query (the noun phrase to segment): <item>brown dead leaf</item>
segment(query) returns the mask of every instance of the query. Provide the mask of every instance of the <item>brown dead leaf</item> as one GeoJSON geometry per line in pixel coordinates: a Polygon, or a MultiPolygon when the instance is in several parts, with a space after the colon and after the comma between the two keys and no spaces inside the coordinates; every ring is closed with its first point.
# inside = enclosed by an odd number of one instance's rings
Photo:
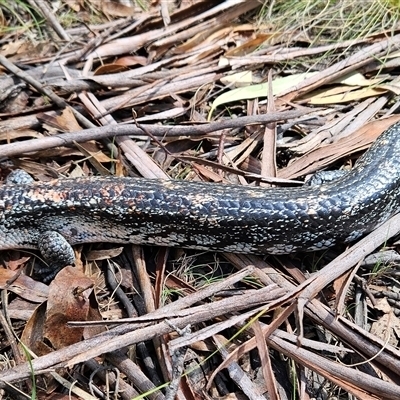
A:
{"type": "Polygon", "coordinates": [[[110,74],[113,74],[126,71],[129,69],[126,66],[118,64],[112,63],[114,64],[106,64],[99,67],[94,71],[94,76],[110,74]]]}
{"type": "Polygon", "coordinates": [[[76,142],[75,145],[87,158],[88,160],[96,170],[100,174],[104,176],[111,175],[110,171],[101,164],[104,162],[109,162],[113,161],[100,150],[94,151],[86,150],[90,148],[90,143],[88,142],[80,144],[76,142]]]}
{"type": "Polygon", "coordinates": [[[47,345],[48,344],[43,343],[43,335],[46,313],[46,303],[44,302],[38,307],[37,307],[30,319],[27,322],[21,336],[21,342],[38,356],[47,354],[53,350],[47,345]]]}
{"type": "Polygon", "coordinates": [[[386,298],[382,298],[377,301],[375,308],[383,312],[383,316],[373,323],[371,327],[371,333],[375,335],[384,341],[396,347],[399,345],[400,335],[400,320],[394,313],[391,307],[388,303],[386,298]]]}
{"type": "Polygon", "coordinates": [[[193,162],[192,167],[195,169],[204,177],[213,182],[220,182],[224,181],[223,177],[219,174],[200,164],[194,163],[193,162]]]}
{"type": "Polygon", "coordinates": [[[83,328],[71,328],[66,326],[69,320],[65,315],[58,313],[53,313],[50,317],[46,318],[45,328],[44,339],[49,341],[51,344],[53,349],[59,349],[72,344],[79,342],[83,337],[83,328]]]}
{"type": "MultiPolygon", "coordinates": [[[[165,286],[166,267],[167,260],[169,253],[169,249],[165,247],[160,249],[157,259],[155,273],[154,296],[156,308],[160,308],[163,303],[163,293],[165,286]]],[[[137,252],[142,259],[143,256],[143,252],[137,252]]],[[[142,263],[142,260],[139,261],[142,263]]]]}
{"type": "Polygon", "coordinates": [[[116,248],[101,250],[93,250],[89,252],[86,256],[87,261],[96,261],[110,259],[119,256],[122,252],[124,248],[123,247],[120,247],[116,248]]]}
{"type": "MultiPolygon", "coordinates": [[[[116,162],[116,160],[109,157],[101,150],[97,143],[93,142],[86,142],[84,143],[75,143],[76,147],[78,147],[82,152],[85,156],[94,158],[98,163],[103,163],[116,162]]],[[[107,169],[107,174],[108,176],[109,172],[107,169]]]]}
{"type": "MultiPolygon", "coordinates": [[[[27,256],[23,257],[19,257],[16,259],[10,259],[10,261],[8,263],[8,269],[12,271],[16,271],[16,270],[20,269],[20,267],[26,264],[26,263],[30,258],[30,256],[27,256]]],[[[15,253],[19,254],[19,252],[12,252],[15,253]]]]}
{"type": "Polygon", "coordinates": [[[117,65],[128,66],[132,66],[139,65],[143,66],[147,65],[147,58],[142,56],[134,55],[128,55],[130,56],[126,56],[118,58],[118,59],[113,63],[117,65]]]}
{"type": "Polygon", "coordinates": [[[102,11],[110,16],[121,17],[128,17],[133,15],[135,11],[134,7],[127,6],[123,4],[119,3],[115,1],[103,1],[102,4],[102,11]]]}
{"type": "Polygon", "coordinates": [[[87,277],[76,268],[70,267],[62,269],[50,285],[47,306],[45,326],[43,337],[49,341],[54,349],[58,349],[77,342],[81,340],[84,332],[84,328],[73,328],[67,327],[67,322],[72,321],[84,321],[88,320],[91,313],[91,306],[90,296],[93,296],[93,288],[94,284],[93,280],[87,277]]]}
{"type": "Polygon", "coordinates": [[[335,307],[337,315],[342,315],[346,307],[346,296],[348,292],[349,287],[356,272],[358,268],[354,268],[337,279],[333,283],[333,288],[336,294],[335,307]]]}
{"type": "Polygon", "coordinates": [[[23,169],[28,173],[37,179],[41,181],[48,181],[59,177],[58,171],[54,169],[50,166],[41,164],[38,162],[32,161],[28,159],[21,159],[15,161],[15,166],[21,169],[23,169]]]}
{"type": "Polygon", "coordinates": [[[82,129],[77,120],[74,114],[71,109],[72,108],[66,107],[67,108],[63,109],[61,115],[57,118],[57,122],[61,125],[63,131],[71,132],[74,131],[78,131],[82,129]]]}
{"type": "Polygon", "coordinates": [[[388,302],[386,297],[383,298],[379,299],[378,299],[374,307],[376,309],[380,311],[385,314],[388,314],[392,312],[392,309],[388,302]]]}
{"type": "Polygon", "coordinates": [[[55,51],[57,51],[54,43],[47,41],[42,42],[38,42],[34,44],[30,41],[25,41],[20,45],[11,45],[11,47],[6,47],[2,53],[4,56],[4,52],[9,53],[13,53],[7,56],[8,59],[13,62],[17,62],[24,59],[38,57],[36,58],[47,57],[55,51]]]}
{"type": "Polygon", "coordinates": [[[18,129],[20,130],[16,130],[4,132],[0,133],[0,140],[5,141],[11,141],[15,139],[37,138],[39,138],[43,137],[43,135],[33,130],[27,129],[18,129]]]}
{"type": "Polygon", "coordinates": [[[272,33],[264,34],[266,33],[257,32],[254,37],[253,37],[241,45],[228,51],[224,55],[224,57],[239,57],[250,54],[260,47],[263,43],[267,42],[267,43],[281,35],[277,33],[272,33]]]}
{"type": "Polygon", "coordinates": [[[32,315],[38,306],[38,304],[26,300],[19,297],[15,297],[8,305],[7,310],[8,315],[13,319],[17,319],[27,321],[32,315]]]}
{"type": "Polygon", "coordinates": [[[28,44],[26,40],[19,40],[17,41],[8,41],[1,49],[1,54],[6,57],[9,57],[18,53],[24,52],[28,46],[28,44]]]}
{"type": "Polygon", "coordinates": [[[60,271],[50,285],[47,312],[48,316],[61,312],[65,314],[70,320],[85,320],[88,303],[87,301],[93,287],[93,281],[75,268],[71,267],[66,267],[60,271]]]}
{"type": "Polygon", "coordinates": [[[82,129],[76,120],[74,115],[71,110],[67,106],[60,115],[55,115],[46,113],[42,113],[37,115],[38,120],[60,131],[72,132],[73,131],[78,131],[82,129]]]}
{"type": "Polygon", "coordinates": [[[64,3],[68,5],[70,8],[76,12],[77,12],[81,11],[84,4],[84,0],[64,0],[64,3]]]}
{"type": "Polygon", "coordinates": [[[10,96],[5,100],[1,103],[1,109],[2,113],[5,113],[11,115],[19,115],[27,109],[30,97],[28,91],[22,91],[15,96],[10,96]]]}
{"type": "Polygon", "coordinates": [[[0,271],[0,289],[6,289],[12,292],[25,299],[36,303],[40,303],[46,300],[49,292],[48,286],[40,282],[38,282],[27,276],[19,272],[11,271],[7,269],[2,268],[0,271]]]}
{"type": "Polygon", "coordinates": [[[261,361],[263,377],[269,394],[269,399],[274,400],[279,400],[280,397],[278,393],[277,384],[274,372],[272,366],[271,359],[269,353],[269,349],[265,342],[265,340],[261,326],[259,320],[255,320],[252,326],[253,331],[255,335],[256,342],[259,355],[261,361]]]}
{"type": "Polygon", "coordinates": [[[183,54],[193,50],[198,46],[203,47],[207,42],[211,42],[220,38],[229,36],[233,28],[229,26],[221,27],[223,26],[214,26],[209,29],[205,30],[194,36],[182,45],[176,47],[173,51],[174,54],[183,54]]]}
{"type": "Polygon", "coordinates": [[[165,286],[171,289],[179,291],[188,294],[196,292],[196,289],[188,283],[184,281],[176,276],[172,274],[169,274],[166,278],[165,282],[165,286]]]}
{"type": "Polygon", "coordinates": [[[366,124],[355,132],[346,137],[335,142],[315,149],[296,160],[288,166],[278,171],[278,178],[294,179],[314,172],[321,169],[343,157],[344,157],[366,148],[385,130],[391,125],[400,120],[398,114],[385,119],[372,121],[366,124]]]}

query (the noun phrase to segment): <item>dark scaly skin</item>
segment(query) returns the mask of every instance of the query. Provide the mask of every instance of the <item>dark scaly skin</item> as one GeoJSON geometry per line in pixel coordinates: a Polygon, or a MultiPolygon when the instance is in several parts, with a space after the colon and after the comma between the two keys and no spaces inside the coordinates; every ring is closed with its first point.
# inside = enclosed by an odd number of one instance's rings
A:
{"type": "Polygon", "coordinates": [[[400,166],[400,122],[384,132],[358,162],[354,169],[340,179],[315,187],[265,189],[221,184],[108,177],[100,178],[61,179],[45,183],[38,182],[21,185],[3,185],[0,189],[0,250],[20,248],[36,249],[39,238],[45,231],[58,231],[71,244],[95,242],[134,243],[242,253],[272,253],[276,254],[323,249],[340,242],[350,242],[371,231],[399,210],[400,166]]]}

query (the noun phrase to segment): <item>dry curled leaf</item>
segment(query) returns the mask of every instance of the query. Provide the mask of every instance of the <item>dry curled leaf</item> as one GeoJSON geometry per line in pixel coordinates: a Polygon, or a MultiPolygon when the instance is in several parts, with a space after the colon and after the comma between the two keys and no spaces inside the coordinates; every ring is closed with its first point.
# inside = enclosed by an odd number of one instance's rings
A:
{"type": "Polygon", "coordinates": [[[34,302],[40,303],[46,300],[48,295],[48,286],[29,277],[25,275],[19,271],[12,271],[2,268],[0,271],[0,289],[5,289],[18,295],[22,298],[34,302]]]}
{"type": "MultiPolygon", "coordinates": [[[[70,267],[66,267],[58,273],[56,277],[50,284],[49,291],[48,300],[40,305],[26,324],[22,337],[22,342],[36,353],[41,354],[46,354],[55,349],[59,349],[80,341],[85,335],[85,328],[72,328],[67,326],[68,321],[78,321],[97,320],[101,318],[97,308],[97,303],[94,297],[93,288],[94,285],[93,280],[87,277],[76,268],[70,267]]],[[[93,334],[100,329],[93,330],[91,327],[93,334]]]]}

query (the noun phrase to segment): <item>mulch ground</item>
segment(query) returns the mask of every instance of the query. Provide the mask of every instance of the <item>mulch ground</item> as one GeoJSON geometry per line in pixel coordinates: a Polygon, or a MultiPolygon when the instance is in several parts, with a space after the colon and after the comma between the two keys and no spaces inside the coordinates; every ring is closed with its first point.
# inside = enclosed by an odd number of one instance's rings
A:
{"type": "MultiPolygon", "coordinates": [[[[400,35],[395,32],[377,32],[362,38],[333,43],[307,42],[292,33],[274,31],[273,24],[260,20],[260,1],[186,1],[178,6],[162,1],[150,5],[148,11],[118,3],[30,1],[2,11],[3,25],[15,29],[5,30],[0,41],[0,168],[3,181],[12,169],[22,168],[38,181],[98,175],[190,180],[247,185],[299,185],[306,176],[322,169],[351,169],[359,155],[388,127],[399,120],[400,35]],[[19,26],[17,15],[31,22],[19,26]]],[[[392,220],[350,247],[339,246],[322,252],[265,257],[103,243],[75,247],[76,266],[66,267],[49,283],[38,272],[43,266],[38,252],[2,251],[0,255],[1,322],[0,385],[2,398],[19,399],[135,399],[344,399],[351,395],[359,399],[400,399],[398,243],[392,238],[398,233],[399,215],[392,220]]]]}

